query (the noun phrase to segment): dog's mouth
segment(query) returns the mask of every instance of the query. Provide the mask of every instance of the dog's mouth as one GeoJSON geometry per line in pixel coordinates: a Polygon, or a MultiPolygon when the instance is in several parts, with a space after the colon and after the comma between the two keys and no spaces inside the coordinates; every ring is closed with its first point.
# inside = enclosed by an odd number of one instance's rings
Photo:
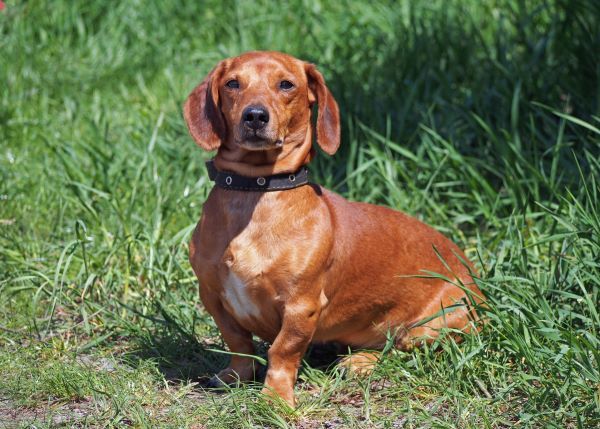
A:
{"type": "Polygon", "coordinates": [[[283,139],[281,138],[273,137],[264,132],[264,130],[259,130],[245,129],[242,137],[238,143],[239,145],[248,150],[253,150],[255,151],[277,149],[283,146],[283,139]]]}

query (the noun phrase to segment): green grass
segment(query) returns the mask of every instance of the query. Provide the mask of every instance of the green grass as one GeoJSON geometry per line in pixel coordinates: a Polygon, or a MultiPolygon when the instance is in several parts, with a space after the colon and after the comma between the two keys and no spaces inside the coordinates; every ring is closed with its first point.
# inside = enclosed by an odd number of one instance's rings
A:
{"type": "Polygon", "coordinates": [[[385,1],[286,1],[125,2],[10,2],[0,18],[0,423],[28,427],[86,426],[185,427],[405,427],[480,428],[521,427],[591,428],[600,426],[600,191],[600,6],[595,0],[385,1]],[[202,389],[202,380],[226,365],[227,356],[210,350],[224,349],[214,323],[200,306],[195,279],[187,260],[187,243],[211,186],[202,162],[210,156],[195,147],[182,120],[181,105],[191,89],[221,59],[251,49],[279,49],[318,64],[340,105],[343,122],[343,147],[333,159],[322,154],[311,167],[314,179],[351,199],[387,205],[408,212],[441,230],[465,249],[481,273],[480,286],[489,299],[488,326],[459,345],[449,340],[411,353],[389,352],[370,378],[346,378],[312,358],[303,367],[297,387],[299,407],[294,413],[262,401],[259,385],[247,385],[219,394],[202,389]]]}

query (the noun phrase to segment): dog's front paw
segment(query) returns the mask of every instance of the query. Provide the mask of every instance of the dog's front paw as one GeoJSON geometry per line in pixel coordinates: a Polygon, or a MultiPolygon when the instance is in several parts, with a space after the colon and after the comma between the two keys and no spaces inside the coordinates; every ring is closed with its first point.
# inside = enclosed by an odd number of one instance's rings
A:
{"type": "Polygon", "coordinates": [[[275,402],[283,400],[291,407],[295,408],[294,386],[296,378],[295,375],[295,370],[278,369],[268,368],[267,375],[265,381],[265,386],[262,390],[262,393],[275,400],[275,402]]]}
{"type": "Polygon", "coordinates": [[[227,383],[223,382],[219,377],[219,375],[213,375],[206,384],[207,389],[208,388],[217,389],[223,388],[227,386],[227,383]]]}
{"type": "Polygon", "coordinates": [[[232,368],[228,367],[211,377],[207,384],[207,387],[212,388],[223,388],[229,385],[234,385],[244,381],[251,380],[253,375],[253,371],[245,371],[237,372],[232,368]]]}
{"type": "Polygon", "coordinates": [[[282,388],[277,389],[271,386],[266,386],[262,389],[261,393],[271,399],[277,402],[281,402],[282,401],[286,403],[291,409],[295,408],[295,399],[293,389],[280,389],[282,388]]]}

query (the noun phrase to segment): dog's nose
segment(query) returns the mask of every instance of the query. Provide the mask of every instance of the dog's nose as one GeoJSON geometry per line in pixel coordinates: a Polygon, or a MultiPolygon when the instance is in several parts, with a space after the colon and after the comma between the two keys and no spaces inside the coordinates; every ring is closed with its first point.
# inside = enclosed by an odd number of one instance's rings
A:
{"type": "Polygon", "coordinates": [[[269,120],[269,114],[266,108],[262,106],[250,106],[243,110],[242,119],[245,125],[252,129],[256,130],[261,129],[265,127],[269,120]]]}

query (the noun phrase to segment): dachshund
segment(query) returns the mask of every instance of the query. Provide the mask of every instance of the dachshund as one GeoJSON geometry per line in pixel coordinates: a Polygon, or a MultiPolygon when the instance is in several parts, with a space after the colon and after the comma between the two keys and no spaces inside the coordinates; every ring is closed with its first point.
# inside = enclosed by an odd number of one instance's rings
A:
{"type": "MultiPolygon", "coordinates": [[[[332,156],[340,145],[340,123],[338,106],[321,73],[311,64],[279,52],[254,51],[221,61],[190,94],[182,109],[190,134],[201,149],[217,152],[208,169],[216,183],[207,199],[190,244],[190,262],[199,281],[201,301],[214,320],[232,354],[230,365],[212,380],[226,384],[254,378],[253,334],[270,343],[264,392],[295,407],[294,388],[301,359],[310,343],[334,342],[361,349],[382,349],[392,335],[396,346],[404,350],[437,337],[443,327],[466,333],[476,328],[478,318],[475,308],[484,299],[473,278],[475,271],[463,252],[444,235],[407,214],[385,207],[350,201],[306,179],[306,166],[316,154],[312,138],[325,153],[332,156]],[[318,111],[315,122],[311,120],[315,103],[318,111]]],[[[354,367],[374,365],[379,356],[374,352],[363,352],[351,356],[354,367]]]]}

